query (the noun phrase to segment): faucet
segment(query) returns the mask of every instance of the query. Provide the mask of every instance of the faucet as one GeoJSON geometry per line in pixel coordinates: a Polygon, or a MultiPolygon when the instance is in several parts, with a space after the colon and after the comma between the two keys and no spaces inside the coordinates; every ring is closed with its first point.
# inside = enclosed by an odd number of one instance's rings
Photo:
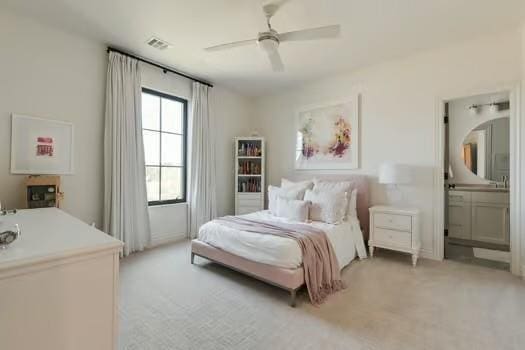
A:
{"type": "Polygon", "coordinates": [[[503,175],[502,178],[503,187],[506,188],[510,187],[509,186],[509,176],[507,175],[503,175]]]}

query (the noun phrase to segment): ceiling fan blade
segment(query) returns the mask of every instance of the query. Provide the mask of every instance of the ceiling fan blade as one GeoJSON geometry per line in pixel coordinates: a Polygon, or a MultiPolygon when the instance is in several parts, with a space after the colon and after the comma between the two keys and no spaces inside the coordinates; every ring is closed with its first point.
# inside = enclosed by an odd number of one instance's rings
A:
{"type": "Polygon", "coordinates": [[[270,61],[272,68],[274,72],[283,72],[284,70],[284,65],[278,50],[277,49],[272,51],[268,52],[268,57],[270,61]]]}
{"type": "Polygon", "coordinates": [[[340,25],[331,25],[317,28],[307,29],[289,32],[279,34],[279,38],[280,42],[295,41],[302,41],[322,39],[339,38],[341,29],[340,25]]]}
{"type": "Polygon", "coordinates": [[[211,52],[223,50],[230,49],[238,47],[246,46],[251,44],[255,44],[257,41],[257,39],[252,39],[248,40],[245,40],[233,42],[225,44],[218,45],[206,48],[204,50],[211,52]]]}

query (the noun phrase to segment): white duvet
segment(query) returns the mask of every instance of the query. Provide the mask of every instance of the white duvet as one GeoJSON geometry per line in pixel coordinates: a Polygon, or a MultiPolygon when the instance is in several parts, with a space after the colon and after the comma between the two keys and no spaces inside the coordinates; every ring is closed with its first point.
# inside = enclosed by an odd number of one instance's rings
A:
{"type": "MultiPolygon", "coordinates": [[[[255,233],[237,230],[212,221],[207,223],[200,228],[198,239],[217,248],[253,261],[285,268],[296,268],[302,265],[302,252],[296,241],[292,239],[266,234],[255,233]]],[[[357,218],[349,218],[349,220],[337,225],[320,222],[312,222],[307,224],[323,230],[327,235],[334,249],[340,268],[346,267],[357,255],[361,259],[366,257],[366,251],[360,226],[357,218]]],[[[246,218],[289,222],[289,220],[271,215],[268,211],[261,211],[241,216],[246,218]]]]}

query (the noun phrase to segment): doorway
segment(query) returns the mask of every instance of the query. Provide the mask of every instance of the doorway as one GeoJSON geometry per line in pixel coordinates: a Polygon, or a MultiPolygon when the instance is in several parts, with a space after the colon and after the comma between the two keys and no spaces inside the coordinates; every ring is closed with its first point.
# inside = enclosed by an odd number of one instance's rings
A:
{"type": "Polygon", "coordinates": [[[511,142],[511,92],[499,92],[447,100],[444,105],[444,177],[444,235],[443,240],[444,258],[468,264],[479,265],[497,269],[510,270],[511,260],[511,185],[514,180],[511,176],[512,171],[511,142]]]}

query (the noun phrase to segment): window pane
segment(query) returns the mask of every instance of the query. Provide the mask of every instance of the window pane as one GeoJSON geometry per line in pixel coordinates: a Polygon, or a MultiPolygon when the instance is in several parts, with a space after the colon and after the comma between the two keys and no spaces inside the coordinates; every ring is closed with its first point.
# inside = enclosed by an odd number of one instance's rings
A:
{"type": "Polygon", "coordinates": [[[147,130],[143,130],[144,147],[145,157],[145,165],[160,165],[160,132],[149,131],[147,130]]]}
{"type": "Polygon", "coordinates": [[[148,201],[160,201],[159,195],[159,191],[160,169],[159,167],[146,167],[146,175],[147,195],[148,201]]]}
{"type": "Polygon", "coordinates": [[[175,133],[182,134],[183,132],[182,118],[183,114],[183,103],[167,99],[162,99],[162,131],[172,132],[175,133]]]}
{"type": "Polygon", "coordinates": [[[182,168],[177,168],[163,167],[162,170],[161,193],[161,200],[167,200],[182,199],[182,168]]]}
{"type": "Polygon", "coordinates": [[[162,135],[162,165],[177,166],[182,166],[182,136],[164,133],[162,135]]]}
{"type": "Polygon", "coordinates": [[[160,97],[156,96],[146,93],[142,93],[142,127],[148,129],[156,130],[160,130],[160,97]]]}

